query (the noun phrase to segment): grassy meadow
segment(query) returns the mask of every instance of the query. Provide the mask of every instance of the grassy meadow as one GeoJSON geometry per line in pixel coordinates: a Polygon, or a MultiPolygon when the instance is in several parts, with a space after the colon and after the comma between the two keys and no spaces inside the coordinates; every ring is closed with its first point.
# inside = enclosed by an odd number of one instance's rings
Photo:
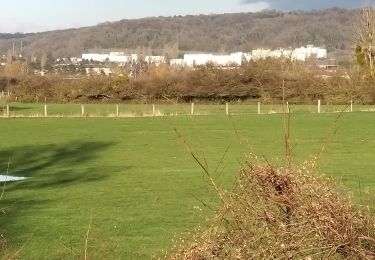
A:
{"type": "MultiPolygon", "coordinates": [[[[247,154],[251,152],[282,164],[284,150],[282,114],[257,115],[257,105],[243,106],[231,106],[232,117],[225,116],[225,106],[211,106],[197,105],[195,110],[210,111],[200,116],[187,116],[191,106],[164,106],[159,108],[167,113],[176,113],[182,116],[162,117],[107,118],[13,118],[0,120],[0,173],[5,173],[10,160],[10,175],[32,177],[25,181],[6,184],[4,197],[1,203],[6,212],[1,217],[0,228],[14,252],[19,251],[18,257],[22,259],[73,259],[83,257],[88,229],[88,254],[94,259],[149,259],[160,254],[171,247],[173,238],[204,224],[212,212],[201,204],[200,200],[213,207],[220,206],[217,198],[196,162],[191,157],[184,144],[184,139],[198,156],[205,159],[216,180],[221,187],[228,188],[232,185],[247,154]],[[175,128],[183,136],[182,140],[176,135],[175,128]]],[[[337,133],[332,137],[332,128],[338,113],[308,113],[305,107],[292,108],[292,137],[294,161],[301,161],[312,155],[319,154],[323,145],[328,144],[319,165],[324,172],[341,180],[347,189],[353,192],[358,200],[366,200],[365,191],[374,188],[375,114],[370,112],[344,113],[337,124],[337,133]]],[[[11,104],[11,110],[24,114],[43,113],[43,105],[27,104],[11,104]]],[[[80,105],[48,105],[53,113],[80,113],[80,105]]],[[[145,113],[145,108],[152,112],[152,105],[132,106],[120,105],[122,111],[145,113]]],[[[105,111],[109,114],[114,113],[114,105],[87,105],[86,111],[105,111]]],[[[341,108],[329,107],[332,112],[341,108]]]]}

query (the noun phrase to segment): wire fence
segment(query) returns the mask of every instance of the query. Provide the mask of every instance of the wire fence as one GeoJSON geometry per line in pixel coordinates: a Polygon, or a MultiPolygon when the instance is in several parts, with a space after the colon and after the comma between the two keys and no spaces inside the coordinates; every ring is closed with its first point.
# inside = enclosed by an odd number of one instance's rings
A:
{"type": "Polygon", "coordinates": [[[268,104],[264,105],[260,103],[248,104],[193,104],[195,103],[188,104],[184,103],[180,104],[34,104],[26,104],[20,103],[0,104],[0,118],[17,118],[28,117],[32,118],[39,117],[156,117],[165,116],[220,115],[243,115],[260,114],[258,115],[280,114],[289,109],[291,113],[329,113],[352,112],[371,112],[375,111],[375,106],[367,105],[356,105],[352,104],[344,105],[321,105],[320,102],[315,105],[296,105],[268,104]]]}

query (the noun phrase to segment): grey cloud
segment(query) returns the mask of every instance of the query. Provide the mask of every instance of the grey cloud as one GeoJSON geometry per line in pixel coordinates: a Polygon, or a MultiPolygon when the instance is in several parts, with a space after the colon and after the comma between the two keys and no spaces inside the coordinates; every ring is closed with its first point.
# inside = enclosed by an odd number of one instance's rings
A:
{"type": "Polygon", "coordinates": [[[351,8],[357,8],[363,6],[365,2],[363,2],[360,0],[262,0],[241,0],[241,4],[245,5],[260,2],[264,2],[268,3],[271,9],[282,10],[302,10],[321,9],[334,7],[351,8]]]}

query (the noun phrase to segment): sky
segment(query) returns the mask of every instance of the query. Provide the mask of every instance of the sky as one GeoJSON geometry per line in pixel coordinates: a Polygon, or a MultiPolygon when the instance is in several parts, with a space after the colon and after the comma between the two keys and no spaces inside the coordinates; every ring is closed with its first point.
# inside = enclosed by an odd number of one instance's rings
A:
{"type": "Polygon", "coordinates": [[[29,32],[34,32],[94,25],[104,22],[155,16],[166,16],[194,14],[212,14],[244,12],[257,12],[268,9],[273,9],[286,11],[291,10],[300,10],[321,9],[335,6],[339,7],[352,8],[361,7],[363,4],[362,0],[253,0],[99,0],[0,0],[1,5],[0,26],[0,33],[29,32]]]}

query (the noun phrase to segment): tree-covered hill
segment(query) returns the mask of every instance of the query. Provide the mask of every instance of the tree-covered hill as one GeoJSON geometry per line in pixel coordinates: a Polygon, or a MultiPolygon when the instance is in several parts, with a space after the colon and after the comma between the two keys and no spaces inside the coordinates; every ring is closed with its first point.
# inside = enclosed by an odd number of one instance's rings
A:
{"type": "Polygon", "coordinates": [[[327,47],[329,51],[350,51],[352,47],[358,14],[358,10],[350,10],[335,8],[326,10],[305,12],[301,11],[286,12],[268,11],[257,13],[247,13],[212,15],[157,17],[129,20],[100,24],[96,26],[23,35],[17,34],[11,36],[7,34],[0,34],[0,51],[5,52],[12,48],[12,43],[16,42],[16,47],[20,48],[22,40],[26,55],[36,54],[40,55],[49,54],[54,57],[69,56],[76,56],[85,51],[96,49],[136,50],[143,53],[163,54],[167,53],[172,56],[192,51],[221,52],[248,51],[258,47],[291,47],[312,44],[327,47]]]}

